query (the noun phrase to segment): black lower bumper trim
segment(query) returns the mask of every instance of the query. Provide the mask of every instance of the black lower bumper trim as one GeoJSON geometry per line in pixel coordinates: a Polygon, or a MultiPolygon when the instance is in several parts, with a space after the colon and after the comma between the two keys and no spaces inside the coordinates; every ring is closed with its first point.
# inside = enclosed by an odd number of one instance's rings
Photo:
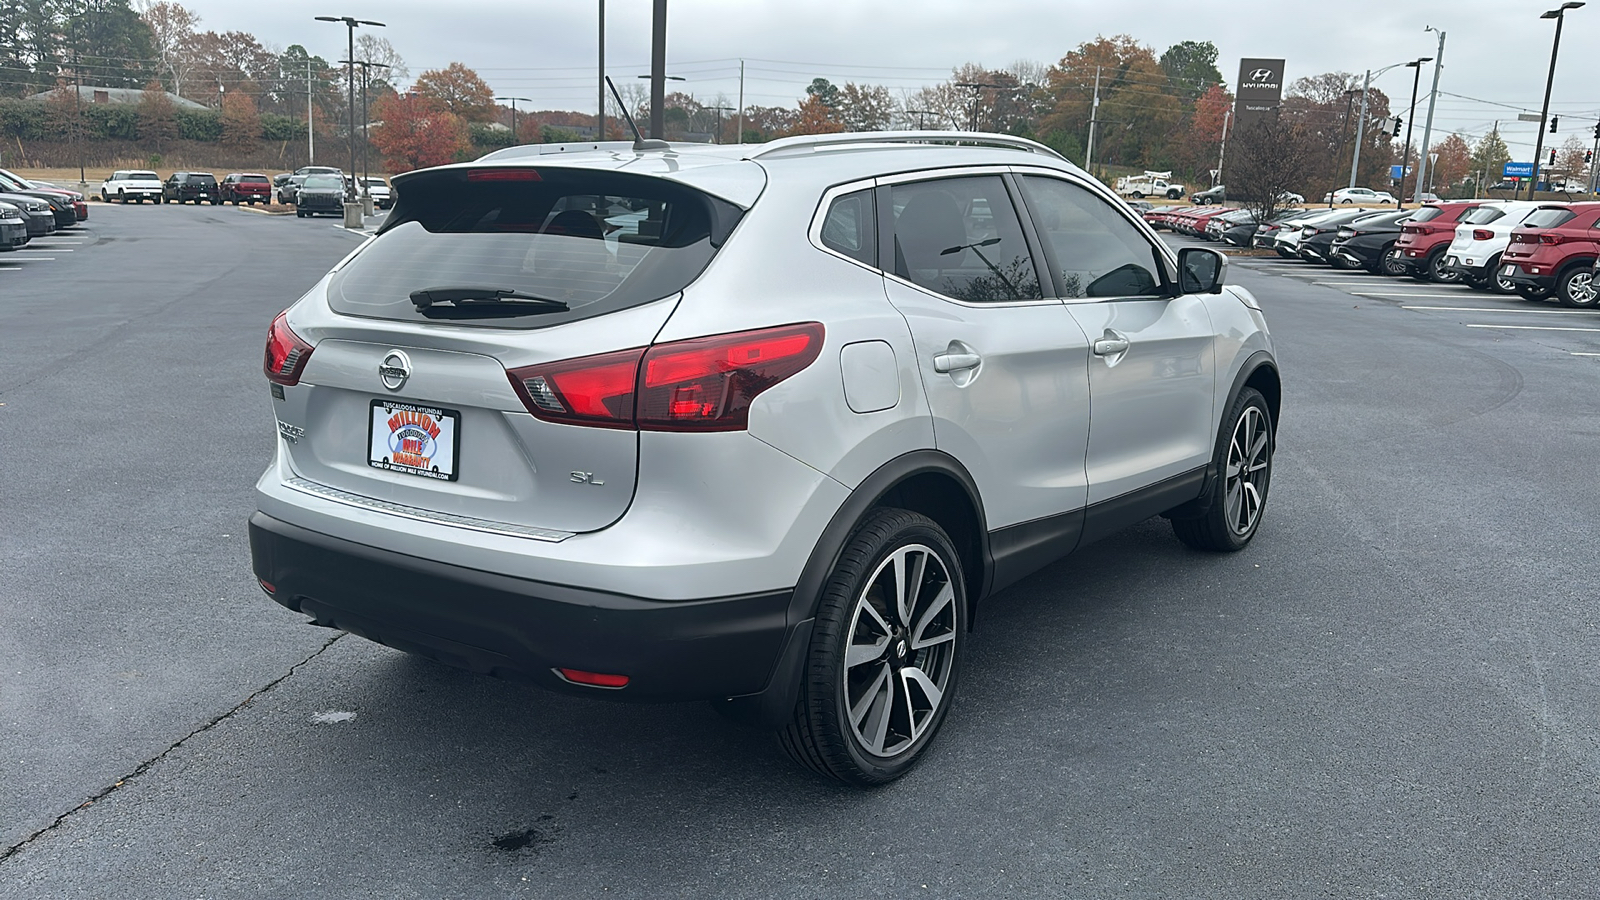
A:
{"type": "Polygon", "coordinates": [[[533,682],[565,692],[619,700],[662,701],[723,698],[760,692],[769,681],[789,633],[787,614],[792,591],[681,602],[658,601],[515,578],[382,550],[307,530],[256,512],[248,523],[254,575],[272,586],[274,600],[325,625],[475,672],[533,682]],[[556,667],[628,676],[630,682],[621,690],[601,690],[569,684],[554,673],[556,667]]]}

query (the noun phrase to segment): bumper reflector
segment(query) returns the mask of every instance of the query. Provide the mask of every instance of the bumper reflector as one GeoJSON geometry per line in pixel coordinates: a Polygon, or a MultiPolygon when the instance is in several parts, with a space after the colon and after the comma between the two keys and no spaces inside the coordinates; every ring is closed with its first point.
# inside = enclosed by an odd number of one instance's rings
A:
{"type": "Polygon", "coordinates": [[[566,668],[559,668],[555,670],[562,679],[574,684],[611,689],[619,689],[627,686],[630,680],[628,676],[622,675],[596,673],[566,668]]]}

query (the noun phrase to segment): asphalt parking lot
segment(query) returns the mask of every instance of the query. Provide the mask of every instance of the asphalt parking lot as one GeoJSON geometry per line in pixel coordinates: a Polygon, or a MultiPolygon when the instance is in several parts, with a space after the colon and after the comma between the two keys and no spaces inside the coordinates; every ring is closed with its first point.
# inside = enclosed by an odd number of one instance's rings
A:
{"type": "Polygon", "coordinates": [[[872,793],[825,782],[792,765],[765,735],[728,723],[701,704],[635,708],[561,696],[452,670],[308,625],[261,594],[250,574],[243,525],[275,439],[261,358],[268,322],[361,240],[336,224],[213,207],[96,207],[88,224],[0,265],[0,784],[0,898],[371,897],[1593,897],[1600,878],[1600,631],[1592,537],[1600,496],[1593,470],[1600,314],[1266,258],[1236,258],[1230,275],[1262,298],[1285,374],[1284,416],[1267,520],[1248,551],[1224,557],[1188,552],[1156,518],[1020,582],[985,609],[951,717],[927,760],[907,778],[872,793]]]}

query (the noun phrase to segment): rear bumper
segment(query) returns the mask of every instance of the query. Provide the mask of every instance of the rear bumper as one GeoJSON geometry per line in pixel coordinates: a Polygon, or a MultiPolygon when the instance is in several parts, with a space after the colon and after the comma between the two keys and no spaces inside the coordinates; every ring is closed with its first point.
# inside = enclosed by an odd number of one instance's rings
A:
{"type": "Polygon", "coordinates": [[[1554,289],[1556,282],[1556,267],[1539,264],[1541,274],[1530,274],[1525,266],[1512,262],[1502,262],[1500,269],[1502,274],[1515,285],[1547,289],[1554,289]]]}
{"type": "Polygon", "coordinates": [[[257,512],[248,526],[255,577],[273,586],[272,599],[323,624],[474,672],[531,681],[552,689],[624,701],[715,699],[758,693],[768,684],[791,631],[787,622],[792,590],[692,601],[662,601],[511,577],[387,551],[312,531],[257,512]],[[625,688],[607,689],[573,685],[556,673],[556,668],[629,676],[625,688]]]}

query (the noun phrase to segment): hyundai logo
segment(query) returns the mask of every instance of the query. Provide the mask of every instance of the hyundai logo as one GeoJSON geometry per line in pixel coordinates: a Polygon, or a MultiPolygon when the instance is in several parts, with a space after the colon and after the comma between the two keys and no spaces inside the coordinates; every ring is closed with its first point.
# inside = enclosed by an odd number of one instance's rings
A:
{"type": "Polygon", "coordinates": [[[1259,68],[1251,72],[1250,76],[1250,80],[1254,82],[1263,82],[1272,79],[1274,74],[1273,70],[1264,68],[1259,68]]]}
{"type": "Polygon", "coordinates": [[[411,365],[408,357],[401,351],[397,349],[388,352],[377,369],[384,387],[392,391],[398,391],[404,386],[411,373],[411,365]]]}

